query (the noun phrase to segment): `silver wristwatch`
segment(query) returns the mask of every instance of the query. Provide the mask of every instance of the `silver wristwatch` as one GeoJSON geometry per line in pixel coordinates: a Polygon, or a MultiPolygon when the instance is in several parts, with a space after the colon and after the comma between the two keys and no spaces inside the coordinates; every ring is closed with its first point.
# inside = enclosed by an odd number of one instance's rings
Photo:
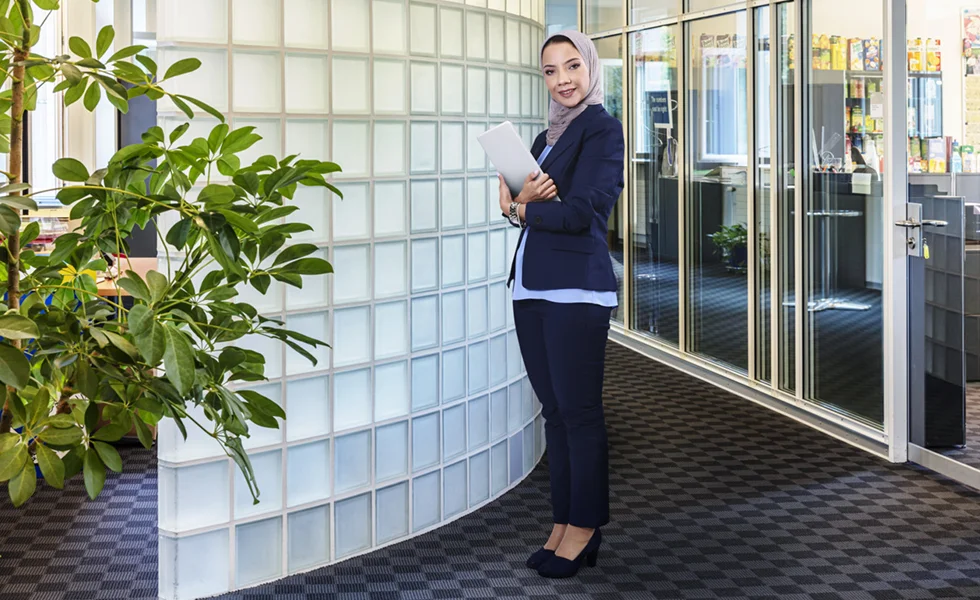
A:
{"type": "Polygon", "coordinates": [[[511,202],[509,210],[509,219],[510,223],[516,227],[522,227],[525,225],[521,222],[518,210],[521,204],[517,202],[511,202]]]}

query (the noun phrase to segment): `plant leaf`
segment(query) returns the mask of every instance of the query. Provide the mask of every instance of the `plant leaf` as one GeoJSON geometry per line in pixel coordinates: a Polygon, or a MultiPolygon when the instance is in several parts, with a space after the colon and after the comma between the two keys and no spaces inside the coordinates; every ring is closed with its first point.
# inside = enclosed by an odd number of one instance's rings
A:
{"type": "Polygon", "coordinates": [[[21,389],[28,384],[30,373],[30,365],[22,350],[13,347],[6,344],[0,344],[0,382],[18,389],[21,389]]]}
{"type": "Polygon", "coordinates": [[[166,349],[164,353],[164,364],[167,379],[171,381],[182,396],[188,395],[193,385],[195,376],[195,365],[193,348],[182,333],[174,327],[163,326],[166,345],[166,349]]]}
{"type": "Polygon", "coordinates": [[[85,485],[89,498],[93,500],[97,497],[104,487],[106,475],[105,466],[101,460],[96,450],[89,448],[85,453],[83,470],[85,485]]]}
{"type": "Polygon", "coordinates": [[[182,249],[186,243],[190,233],[192,224],[192,218],[186,217],[171,227],[166,237],[166,241],[178,250],[182,249]]]}
{"type": "Polygon", "coordinates": [[[318,258],[305,258],[290,263],[284,267],[290,274],[311,275],[315,275],[328,274],[333,272],[332,267],[328,261],[318,258]]]}
{"type": "Polygon", "coordinates": [[[83,439],[82,430],[78,427],[61,428],[53,427],[49,427],[40,433],[38,437],[40,441],[56,446],[67,446],[79,443],[83,439]]]}
{"type": "Polygon", "coordinates": [[[60,489],[64,487],[65,473],[65,466],[61,458],[53,451],[43,444],[36,445],[37,462],[47,483],[53,487],[60,489]]]}
{"type": "Polygon", "coordinates": [[[0,454],[0,482],[7,481],[18,474],[24,465],[28,461],[29,457],[26,445],[18,443],[17,445],[8,449],[0,454]]]}
{"type": "Polygon", "coordinates": [[[94,111],[102,97],[101,87],[97,82],[93,81],[89,86],[84,97],[83,104],[88,111],[94,111]]]}
{"type": "Polygon", "coordinates": [[[140,354],[136,347],[127,339],[121,335],[107,329],[102,330],[113,345],[120,350],[134,359],[139,359],[140,354]]]}
{"type": "Polygon", "coordinates": [[[192,72],[200,68],[201,64],[200,60],[196,58],[185,58],[174,63],[168,68],[163,79],[166,80],[181,75],[192,72]]]}
{"type": "Polygon", "coordinates": [[[78,160],[71,158],[63,158],[56,161],[52,168],[53,174],[60,180],[74,182],[85,182],[89,179],[90,175],[86,167],[78,160]]]}
{"type": "Polygon", "coordinates": [[[106,60],[106,62],[110,63],[135,56],[147,48],[146,46],[138,45],[132,45],[117,51],[106,60]]]}
{"type": "Polygon", "coordinates": [[[93,446],[98,453],[100,458],[107,468],[117,473],[122,472],[122,460],[117,450],[113,447],[103,442],[93,442],[93,446]]]}
{"type": "Polygon", "coordinates": [[[69,47],[71,51],[82,58],[92,58],[92,52],[88,43],[83,39],[73,35],[69,40],[69,47]]]}
{"type": "Polygon", "coordinates": [[[101,58],[109,49],[115,37],[115,32],[112,26],[106,25],[98,33],[96,45],[96,54],[97,58],[101,58]]]}
{"type": "Polygon", "coordinates": [[[0,204],[0,232],[8,236],[11,236],[19,230],[21,222],[20,216],[17,211],[4,204],[0,204]]]}
{"type": "Polygon", "coordinates": [[[234,201],[235,197],[235,193],[233,189],[225,185],[211,184],[202,189],[198,197],[198,201],[207,204],[226,204],[234,201]]]}
{"type": "Polygon", "coordinates": [[[51,396],[48,387],[41,387],[35,395],[28,408],[28,422],[32,427],[51,413],[51,396]]]}
{"type": "Polygon", "coordinates": [[[32,461],[28,461],[23,467],[18,475],[12,479],[8,485],[10,497],[15,507],[20,507],[36,492],[37,478],[35,467],[32,461]]]}
{"type": "Polygon", "coordinates": [[[149,270],[146,275],[147,282],[149,286],[149,290],[151,294],[151,302],[155,303],[160,301],[165,295],[169,287],[169,283],[166,276],[154,270],[149,270]]]}
{"type": "Polygon", "coordinates": [[[0,337],[11,339],[30,339],[39,337],[40,334],[36,324],[31,319],[17,314],[7,314],[0,317],[0,337]]]}
{"type": "Polygon", "coordinates": [[[282,251],[276,258],[273,263],[273,266],[275,266],[308,256],[310,254],[317,251],[318,247],[312,244],[296,244],[298,245],[291,246],[282,251]]]}

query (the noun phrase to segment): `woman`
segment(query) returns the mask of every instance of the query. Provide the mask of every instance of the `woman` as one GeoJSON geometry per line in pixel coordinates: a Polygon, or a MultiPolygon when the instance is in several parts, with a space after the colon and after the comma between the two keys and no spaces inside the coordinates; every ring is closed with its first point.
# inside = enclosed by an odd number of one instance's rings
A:
{"type": "Polygon", "coordinates": [[[542,404],[546,427],[554,526],[548,541],[528,559],[527,565],[547,577],[558,578],[575,576],[583,559],[594,565],[601,540],[600,527],[608,523],[608,449],[602,403],[604,356],[611,311],[617,304],[617,286],[606,241],[607,220],[624,186],[624,141],[621,123],[604,111],[600,64],[594,44],[580,32],[564,31],[549,37],[541,52],[542,72],[551,95],[548,129],[540,134],[531,149],[542,171],[531,174],[515,199],[501,177],[500,206],[505,216],[522,229],[511,272],[515,326],[530,382],[542,404]]]}

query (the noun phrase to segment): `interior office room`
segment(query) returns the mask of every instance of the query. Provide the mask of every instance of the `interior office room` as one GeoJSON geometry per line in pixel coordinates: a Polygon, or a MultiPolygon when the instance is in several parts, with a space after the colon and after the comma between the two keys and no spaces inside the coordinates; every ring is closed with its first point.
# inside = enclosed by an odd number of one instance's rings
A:
{"type": "Polygon", "coordinates": [[[976,0],[101,0],[0,1],[0,57],[29,45],[39,63],[0,62],[0,172],[0,235],[5,311],[0,317],[0,380],[7,386],[0,421],[0,599],[393,598],[980,598],[980,15],[976,0]],[[552,527],[546,421],[521,354],[507,280],[521,231],[498,214],[498,177],[476,136],[508,120],[528,147],[549,122],[549,98],[538,55],[548,36],[569,29],[582,31],[597,48],[605,110],[623,125],[625,187],[608,221],[607,246],[618,289],[606,353],[603,400],[609,437],[610,513],[598,564],[567,580],[544,579],[524,564],[552,527]],[[14,97],[26,98],[23,126],[10,118],[14,97]],[[38,35],[22,35],[25,10],[38,35]],[[10,261],[23,265],[13,288],[10,261]],[[150,312],[161,328],[138,324],[150,312]]]}

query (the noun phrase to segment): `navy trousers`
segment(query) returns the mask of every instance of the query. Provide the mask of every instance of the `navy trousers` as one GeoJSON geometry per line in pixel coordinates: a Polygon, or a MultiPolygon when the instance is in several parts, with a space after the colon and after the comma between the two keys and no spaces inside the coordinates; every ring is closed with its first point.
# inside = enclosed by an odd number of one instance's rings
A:
{"type": "Polygon", "coordinates": [[[589,528],[601,527],[609,521],[608,446],[602,399],[605,353],[611,309],[591,304],[563,304],[540,300],[519,300],[514,302],[514,317],[519,343],[530,382],[541,403],[545,424],[554,523],[589,528]]]}

